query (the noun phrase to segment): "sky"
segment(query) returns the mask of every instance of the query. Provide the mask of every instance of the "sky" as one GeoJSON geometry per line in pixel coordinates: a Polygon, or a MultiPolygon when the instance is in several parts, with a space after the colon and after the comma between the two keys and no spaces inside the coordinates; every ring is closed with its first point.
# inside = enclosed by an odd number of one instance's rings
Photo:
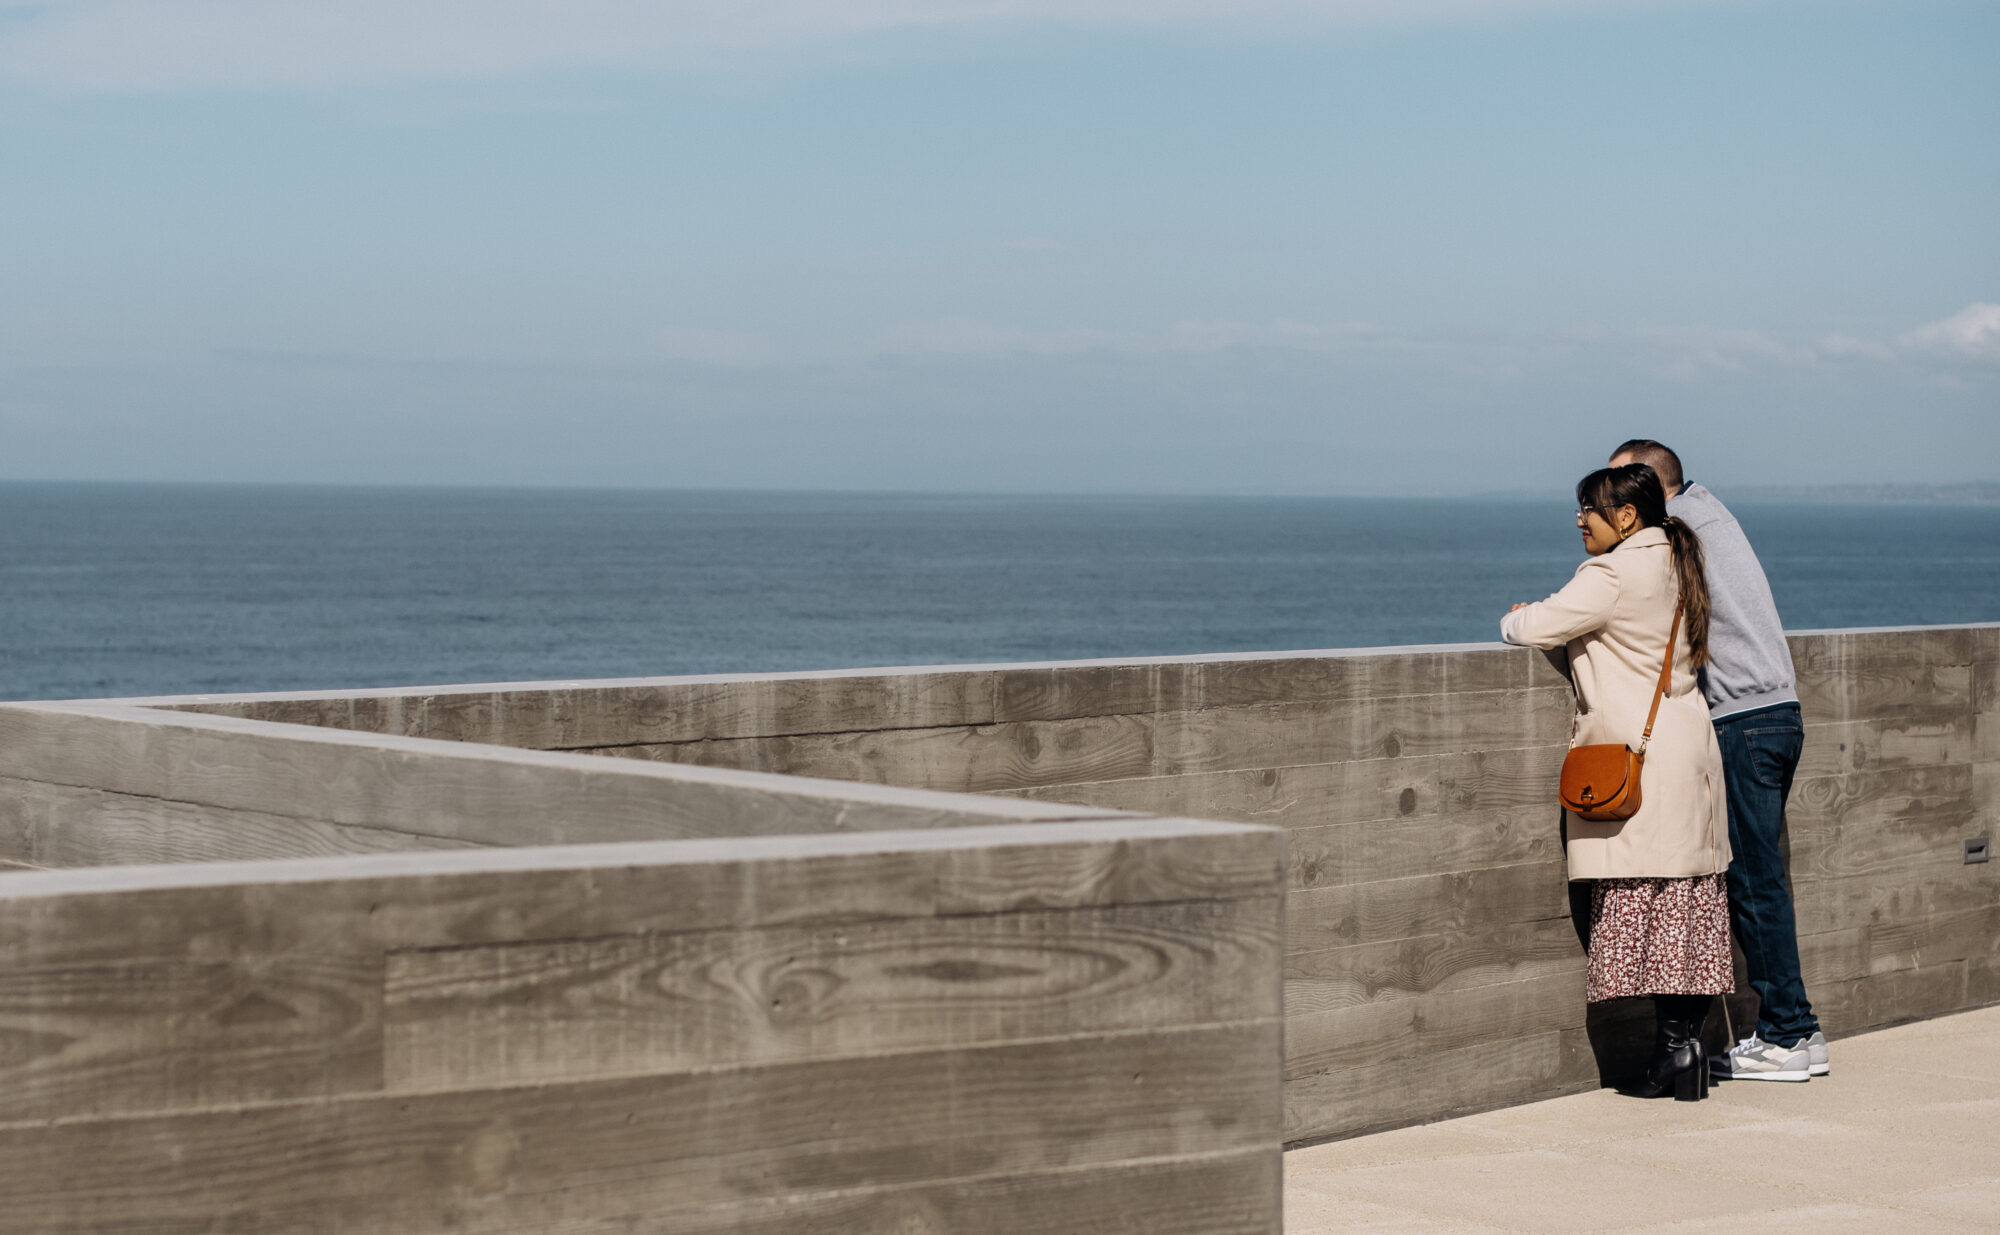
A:
{"type": "Polygon", "coordinates": [[[1625,437],[1661,438],[1714,484],[1823,485],[2000,481],[2000,3],[1467,0],[570,0],[0,0],[0,478],[1228,494],[1478,494],[1562,491],[1625,437]]]}

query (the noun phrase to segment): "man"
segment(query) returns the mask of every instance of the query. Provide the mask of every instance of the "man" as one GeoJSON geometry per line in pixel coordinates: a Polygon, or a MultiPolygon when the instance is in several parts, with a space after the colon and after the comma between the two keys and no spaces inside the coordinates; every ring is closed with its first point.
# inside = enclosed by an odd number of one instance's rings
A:
{"type": "Polygon", "coordinates": [[[1723,759],[1732,860],[1727,873],[1732,926],[1760,1005],[1755,1033],[1710,1062],[1720,1078],[1802,1082],[1830,1071],[1826,1043],[1802,982],[1793,906],[1780,845],[1785,805],[1804,742],[1793,664],[1767,578],[1739,523],[1722,503],[1700,485],[1685,482],[1679,457],[1659,442],[1637,438],[1619,446],[1609,461],[1614,466],[1642,463],[1655,470],[1668,497],[1667,512],[1689,525],[1702,540],[1710,598],[1709,661],[1699,673],[1723,759]]]}

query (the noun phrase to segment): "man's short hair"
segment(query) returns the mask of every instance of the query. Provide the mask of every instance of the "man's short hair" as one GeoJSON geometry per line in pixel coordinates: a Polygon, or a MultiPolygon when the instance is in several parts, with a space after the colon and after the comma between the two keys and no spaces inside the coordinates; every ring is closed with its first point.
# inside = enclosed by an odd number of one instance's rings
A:
{"type": "Polygon", "coordinates": [[[1651,467],[1658,476],[1667,495],[1671,497],[1684,483],[1682,464],[1676,453],[1658,441],[1647,439],[1632,439],[1618,446],[1611,454],[1611,458],[1629,454],[1634,461],[1651,467]]]}

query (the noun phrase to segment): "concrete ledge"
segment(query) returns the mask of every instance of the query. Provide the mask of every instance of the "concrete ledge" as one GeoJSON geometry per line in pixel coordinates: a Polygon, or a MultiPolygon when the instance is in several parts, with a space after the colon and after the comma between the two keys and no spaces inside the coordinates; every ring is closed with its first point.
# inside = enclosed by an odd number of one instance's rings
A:
{"type": "Polygon", "coordinates": [[[1073,1231],[1077,1212],[1144,1214],[1150,1230],[1274,1234],[1278,1228],[1281,837],[1271,829],[1183,820],[1118,819],[841,835],[470,851],[21,873],[0,879],[0,1231],[281,1231],[770,1230],[785,1216],[824,1231],[878,1232],[881,1222],[947,1215],[939,1230],[1073,1231]]]}
{"type": "MultiPolygon", "coordinates": [[[[1014,665],[986,665],[0,706],[0,862],[43,866],[694,838],[814,836],[871,829],[1061,828],[1137,816],[1230,819],[1284,830],[1284,1137],[1297,1145],[1591,1089],[1618,1077],[1651,1029],[1644,1004],[1583,1009],[1582,950],[1563,873],[1552,785],[1570,714],[1564,681],[1539,653],[1480,644],[1014,665]]],[[[1792,800],[1790,840],[1808,984],[1835,1036],[2000,1002],[2000,865],[1965,866],[1962,843],[2000,823],[2000,624],[1793,634],[1808,739],[1792,800]]],[[[1730,1001],[1737,1026],[1755,1014],[1746,994],[1730,1001]]]]}

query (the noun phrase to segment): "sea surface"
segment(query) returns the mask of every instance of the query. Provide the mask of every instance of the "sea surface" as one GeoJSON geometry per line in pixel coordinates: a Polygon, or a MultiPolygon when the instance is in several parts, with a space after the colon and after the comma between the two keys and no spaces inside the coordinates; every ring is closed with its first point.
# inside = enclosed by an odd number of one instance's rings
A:
{"type": "MultiPolygon", "coordinates": [[[[0,483],[0,699],[23,699],[330,688],[1491,641],[1510,603],[1542,598],[1565,582],[1582,556],[1566,492],[1538,500],[1115,498],[565,490],[155,486],[0,483]]],[[[2000,621],[2000,506],[1742,504],[1733,507],[1765,564],[1788,628],[2000,621]]]]}

